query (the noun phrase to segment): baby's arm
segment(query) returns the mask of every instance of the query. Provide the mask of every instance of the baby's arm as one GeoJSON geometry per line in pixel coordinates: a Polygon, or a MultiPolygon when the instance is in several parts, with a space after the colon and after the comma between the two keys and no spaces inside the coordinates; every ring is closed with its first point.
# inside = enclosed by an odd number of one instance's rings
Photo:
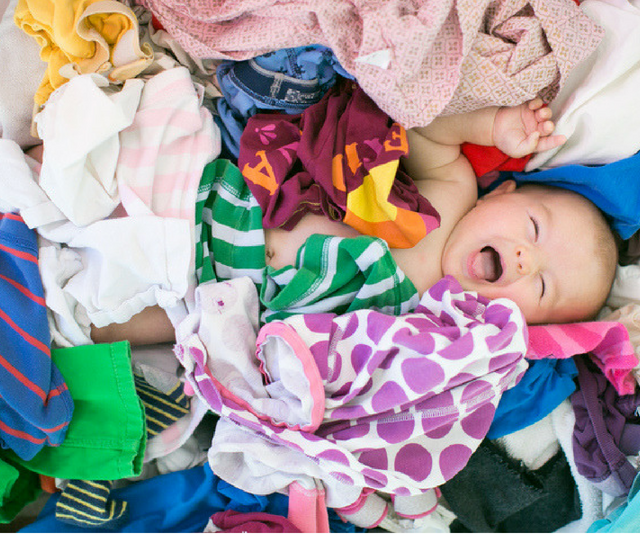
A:
{"type": "Polygon", "coordinates": [[[465,142],[488,146],[495,146],[510,157],[521,157],[531,153],[550,149],[563,143],[565,137],[551,135],[554,129],[550,108],[544,107],[541,99],[537,98],[529,102],[513,107],[487,107],[468,113],[437,117],[427,127],[410,129],[407,133],[409,144],[409,154],[405,160],[405,169],[414,180],[426,180],[431,183],[421,184],[420,191],[439,209],[450,209],[451,195],[455,196],[456,204],[469,207],[475,203],[477,192],[476,177],[470,164],[461,151],[460,145],[465,142]]]}
{"type": "Polygon", "coordinates": [[[409,130],[410,150],[406,163],[416,170],[414,179],[428,179],[459,180],[458,176],[442,172],[443,167],[453,164],[460,158],[465,159],[460,150],[460,145],[465,142],[488,146],[495,146],[510,157],[519,157],[553,148],[565,142],[564,136],[553,136],[554,125],[551,119],[552,113],[550,108],[544,107],[541,99],[537,98],[526,103],[513,107],[489,107],[466,113],[437,117],[428,126],[409,130]]]}

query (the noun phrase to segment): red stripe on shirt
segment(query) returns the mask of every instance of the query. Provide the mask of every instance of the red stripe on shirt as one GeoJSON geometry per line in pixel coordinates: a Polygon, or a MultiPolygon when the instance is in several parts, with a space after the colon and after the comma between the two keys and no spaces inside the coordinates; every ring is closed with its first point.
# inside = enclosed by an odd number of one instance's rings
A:
{"type": "Polygon", "coordinates": [[[1,355],[0,356],[0,366],[4,367],[8,371],[20,382],[25,386],[32,391],[41,398],[44,403],[47,396],[45,392],[37,385],[30,380],[25,376],[18,370],[1,355]]]}
{"type": "Polygon", "coordinates": [[[21,328],[12,320],[10,316],[0,309],[0,319],[3,319],[30,344],[36,348],[40,350],[48,356],[50,356],[50,347],[45,344],[28,333],[21,328]]]}
{"type": "Polygon", "coordinates": [[[62,394],[68,390],[66,383],[62,384],[56,388],[51,390],[50,391],[47,397],[45,404],[50,400],[53,398],[62,394]]]}
{"type": "Polygon", "coordinates": [[[45,306],[45,299],[33,293],[27,288],[16,281],[4,275],[0,274],[0,278],[4,280],[13,286],[30,299],[40,305],[45,306]]]}
{"type": "Polygon", "coordinates": [[[36,444],[42,444],[48,438],[37,438],[25,432],[14,429],[8,426],[0,420],[0,429],[13,436],[30,442],[36,444]]]}
{"type": "Polygon", "coordinates": [[[50,428],[46,428],[38,427],[39,429],[48,434],[51,434],[58,431],[66,426],[68,426],[69,422],[70,421],[66,421],[54,427],[50,428]]]}
{"type": "Polygon", "coordinates": [[[8,219],[18,221],[24,223],[24,221],[22,217],[18,214],[14,213],[0,213],[0,220],[5,218],[8,219]]]}
{"type": "Polygon", "coordinates": [[[17,257],[37,264],[37,256],[33,254],[28,253],[0,244],[0,250],[5,251],[17,257]]]}

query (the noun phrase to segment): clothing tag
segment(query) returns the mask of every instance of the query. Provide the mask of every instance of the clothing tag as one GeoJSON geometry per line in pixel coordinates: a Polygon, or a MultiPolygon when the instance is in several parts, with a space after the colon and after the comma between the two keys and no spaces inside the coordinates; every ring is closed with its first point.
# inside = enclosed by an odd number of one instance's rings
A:
{"type": "Polygon", "coordinates": [[[382,49],[384,50],[379,50],[370,54],[356,58],[356,62],[371,64],[371,65],[379,67],[386,70],[388,68],[391,61],[391,49],[382,49]]]}

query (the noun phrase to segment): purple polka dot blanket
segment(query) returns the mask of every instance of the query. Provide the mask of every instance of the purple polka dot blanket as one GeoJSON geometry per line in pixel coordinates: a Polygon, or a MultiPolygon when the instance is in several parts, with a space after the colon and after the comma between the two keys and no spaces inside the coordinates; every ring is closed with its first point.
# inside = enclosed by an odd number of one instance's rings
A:
{"type": "Polygon", "coordinates": [[[220,417],[209,453],[209,461],[216,474],[244,490],[261,495],[284,490],[295,481],[321,480],[326,490],[327,506],[342,508],[353,504],[363,493],[375,490],[394,496],[420,495],[442,484],[462,469],[487,433],[502,393],[517,383],[526,370],[527,328],[519,309],[506,298],[489,301],[472,292],[463,291],[455,279],[446,276],[424,294],[414,312],[394,317],[374,310],[361,310],[341,315],[329,314],[296,315],[258,327],[259,303],[253,282],[244,278],[203,284],[196,291],[196,309],[178,325],[175,352],[186,370],[186,377],[196,394],[220,417]]]}

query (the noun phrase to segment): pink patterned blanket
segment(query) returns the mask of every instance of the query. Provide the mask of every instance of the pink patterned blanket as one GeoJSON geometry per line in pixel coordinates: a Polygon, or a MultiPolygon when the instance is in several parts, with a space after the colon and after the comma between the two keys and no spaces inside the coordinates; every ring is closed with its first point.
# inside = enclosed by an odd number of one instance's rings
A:
{"type": "Polygon", "coordinates": [[[468,111],[491,105],[517,105],[539,94],[548,102],[554,97],[570,71],[597,48],[604,32],[571,0],[336,0],[308,1],[276,0],[136,0],[152,11],[168,32],[193,56],[241,60],[282,48],[321,43],[331,48],[344,68],[355,77],[368,95],[387,113],[406,128],[427,125],[436,115],[468,111]]]}

